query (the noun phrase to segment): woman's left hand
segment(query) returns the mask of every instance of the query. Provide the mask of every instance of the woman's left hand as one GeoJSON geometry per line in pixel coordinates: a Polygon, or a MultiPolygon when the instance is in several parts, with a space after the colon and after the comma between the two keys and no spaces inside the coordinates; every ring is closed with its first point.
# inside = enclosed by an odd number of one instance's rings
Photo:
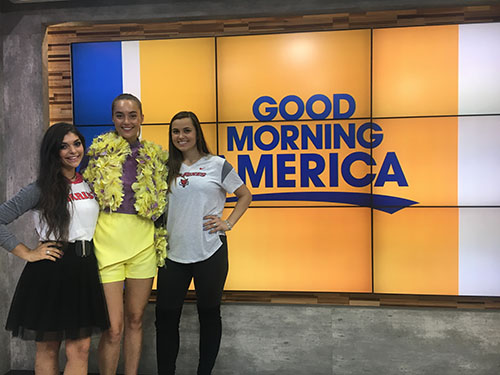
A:
{"type": "Polygon", "coordinates": [[[210,235],[219,231],[227,231],[230,229],[225,221],[223,220],[219,217],[215,215],[207,215],[202,219],[206,220],[203,225],[203,229],[206,231],[209,230],[210,235]]]}

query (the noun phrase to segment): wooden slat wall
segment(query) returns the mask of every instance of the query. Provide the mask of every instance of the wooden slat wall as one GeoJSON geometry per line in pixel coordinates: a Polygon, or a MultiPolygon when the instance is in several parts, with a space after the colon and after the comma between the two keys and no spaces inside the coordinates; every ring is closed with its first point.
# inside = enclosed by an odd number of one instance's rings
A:
{"type": "MultiPolygon", "coordinates": [[[[222,20],[201,20],[157,23],[85,24],[72,23],[51,26],[47,28],[48,63],[49,115],[50,124],[60,121],[72,122],[72,101],[71,78],[70,45],[75,42],[126,40],[138,40],[214,36],[239,35],[309,31],[343,30],[350,29],[415,26],[488,22],[500,22],[500,5],[485,5],[464,7],[378,11],[374,12],[309,15],[289,17],[274,17],[222,20]]],[[[232,292],[224,292],[223,302],[314,304],[372,306],[413,306],[494,309],[500,308],[500,297],[417,296],[413,295],[360,294],[344,293],[295,293],[273,292],[232,292]]],[[[194,292],[188,292],[187,300],[194,300],[194,292]]],[[[152,299],[156,299],[153,292],[152,299]]]]}
{"type": "MultiPolygon", "coordinates": [[[[320,305],[359,306],[386,307],[405,307],[403,306],[422,307],[459,308],[463,309],[500,309],[500,297],[468,296],[423,295],[380,294],[374,293],[349,293],[327,292],[316,293],[312,292],[291,292],[269,291],[224,291],[222,301],[225,303],[253,303],[276,304],[297,304],[320,305]]],[[[185,299],[187,302],[196,302],[196,295],[194,290],[189,290],[185,299]]],[[[154,289],[149,301],[153,302],[156,300],[156,292],[154,289]]]]}
{"type": "Polygon", "coordinates": [[[360,13],[347,13],[285,17],[275,17],[223,20],[203,20],[162,23],[91,24],[73,24],[50,26],[47,30],[48,56],[49,116],[50,123],[61,121],[72,122],[71,74],[70,57],[70,43],[77,42],[123,40],[137,40],[207,36],[240,35],[287,32],[353,29],[379,27],[395,27],[425,25],[456,24],[500,21],[500,5],[487,5],[453,8],[412,9],[406,10],[383,11],[360,13]]]}
{"type": "MultiPolygon", "coordinates": [[[[356,293],[305,293],[263,292],[238,292],[226,291],[223,298],[223,302],[268,303],[293,304],[336,305],[363,306],[408,306],[431,307],[463,308],[476,309],[500,309],[500,297],[471,297],[445,296],[437,295],[433,296],[423,295],[372,294],[356,293]]],[[[188,299],[195,300],[195,295],[193,291],[188,294],[188,299]]]]}

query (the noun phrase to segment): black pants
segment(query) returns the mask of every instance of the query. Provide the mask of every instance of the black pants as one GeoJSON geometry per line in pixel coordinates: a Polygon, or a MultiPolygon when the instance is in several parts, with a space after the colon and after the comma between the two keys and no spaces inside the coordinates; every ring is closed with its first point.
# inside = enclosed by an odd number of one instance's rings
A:
{"type": "Polygon", "coordinates": [[[219,350],[222,331],[220,308],[222,294],[228,271],[228,258],[226,236],[220,236],[222,243],[221,247],[211,257],[204,261],[190,264],[181,264],[167,259],[165,267],[159,268],[157,286],[156,325],[158,374],[175,374],[175,364],[179,349],[179,324],[184,300],[191,281],[193,277],[197,299],[197,305],[200,327],[198,375],[204,375],[211,374],[219,350]]]}

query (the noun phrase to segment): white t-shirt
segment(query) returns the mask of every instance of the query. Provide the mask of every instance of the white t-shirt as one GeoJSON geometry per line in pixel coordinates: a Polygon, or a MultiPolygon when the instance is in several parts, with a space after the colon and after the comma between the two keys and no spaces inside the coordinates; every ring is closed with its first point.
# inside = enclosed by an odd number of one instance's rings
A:
{"type": "MultiPolygon", "coordinates": [[[[70,184],[70,192],[68,198],[68,205],[70,216],[70,221],[68,237],[68,242],[74,242],[78,240],[86,240],[90,241],[93,237],[97,220],[99,213],[99,207],[94,194],[86,182],[78,175],[77,180],[70,184]]],[[[52,240],[56,237],[52,235],[47,239],[47,227],[39,212],[40,211],[34,210],[35,227],[41,241],[52,240]]]]}
{"type": "Polygon", "coordinates": [[[209,215],[215,215],[221,217],[226,199],[226,193],[232,193],[241,186],[243,182],[232,166],[224,159],[217,156],[209,155],[203,157],[191,166],[182,164],[179,172],[180,176],[176,178],[170,187],[168,210],[167,230],[169,234],[167,255],[170,260],[181,263],[192,263],[205,260],[215,253],[222,244],[218,236],[225,232],[211,233],[203,230],[204,216],[209,215]]]}

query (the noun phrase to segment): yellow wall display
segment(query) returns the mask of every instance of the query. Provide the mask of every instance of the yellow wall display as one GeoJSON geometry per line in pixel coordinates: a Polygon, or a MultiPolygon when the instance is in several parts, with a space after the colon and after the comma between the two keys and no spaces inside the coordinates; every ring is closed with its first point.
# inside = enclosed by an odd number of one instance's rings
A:
{"type": "Polygon", "coordinates": [[[359,292],[371,292],[370,221],[370,208],[345,208],[333,207],[320,209],[314,208],[250,208],[238,224],[238,229],[230,233],[228,239],[230,258],[230,276],[226,284],[226,289],[233,290],[328,291],[359,292]]]}
{"type": "Polygon", "coordinates": [[[195,112],[202,122],[214,122],[216,116],[215,109],[215,59],[214,40],[210,38],[154,40],[140,42],[140,69],[141,97],[143,104],[143,109],[149,123],[168,123],[175,113],[182,110],[189,110],[195,112]]]}
{"type": "MultiPolygon", "coordinates": [[[[253,194],[295,192],[305,191],[326,192],[336,189],[345,192],[355,192],[370,193],[370,184],[360,187],[351,186],[344,178],[348,175],[359,180],[370,173],[370,166],[358,160],[349,164],[348,172],[344,172],[351,153],[362,153],[369,156],[371,149],[361,146],[357,140],[358,136],[370,136],[370,128],[363,131],[362,127],[366,120],[340,120],[316,122],[311,121],[278,123],[225,123],[219,125],[219,152],[236,168],[252,189],[253,194]]],[[[313,203],[297,201],[293,204],[319,205],[331,204],[326,202],[313,203]]],[[[271,200],[264,204],[275,204],[271,200]]],[[[253,205],[260,205],[258,201],[253,205]]]]}
{"type": "MultiPolygon", "coordinates": [[[[231,37],[217,38],[219,113],[219,121],[246,121],[255,120],[252,110],[253,102],[261,96],[266,95],[278,101],[289,95],[296,95],[304,101],[316,94],[324,94],[331,100],[333,95],[347,93],[356,99],[356,108],[353,117],[370,117],[370,30],[357,30],[351,31],[304,33],[231,37]]],[[[295,113],[297,106],[290,102],[289,113],[295,113]]],[[[282,116],[278,114],[275,119],[282,120],[282,116]]],[[[345,112],[346,108],[342,107],[340,112],[345,112]]]]}
{"type": "MultiPolygon", "coordinates": [[[[389,195],[402,195],[406,198],[417,201],[419,206],[457,206],[457,182],[458,168],[457,164],[458,152],[458,119],[454,117],[446,117],[426,118],[417,118],[381,119],[376,122],[383,130],[384,139],[373,151],[374,159],[379,160],[390,151],[397,151],[397,156],[409,186],[401,187],[396,183],[390,182],[381,187],[374,186],[374,193],[389,195]]],[[[373,170],[378,171],[381,167],[377,165],[373,170]]]]}
{"type": "Polygon", "coordinates": [[[458,208],[416,208],[410,207],[392,216],[381,213],[375,211],[373,221],[374,271],[374,292],[379,293],[430,294],[458,295],[458,208]]]}
{"type": "Polygon", "coordinates": [[[373,31],[373,117],[413,116],[458,115],[458,25],[445,26],[421,27],[389,29],[377,29],[373,31]]]}
{"type": "MultiPolygon", "coordinates": [[[[495,54],[500,28],[495,24],[479,28],[473,25],[416,27],[141,41],[138,48],[140,66],[132,73],[140,77],[140,92],[145,114],[143,136],[168,148],[168,122],[177,111],[190,110],[199,116],[210,150],[228,160],[254,195],[251,207],[228,235],[230,270],[226,288],[232,290],[401,293],[406,294],[483,294],[482,285],[500,285],[482,275],[479,267],[471,267],[476,260],[475,238],[484,225],[480,209],[498,208],[498,173],[493,172],[498,157],[497,144],[489,140],[500,138],[500,118],[488,93],[482,96],[479,86],[498,87],[498,59],[495,54]],[[478,199],[477,186],[487,185],[488,198],[478,199]],[[475,109],[486,99],[490,100],[487,113],[475,109]],[[458,116],[463,112],[488,116],[458,116]],[[479,60],[484,68],[476,69],[479,60]]],[[[476,252],[500,267],[500,247],[494,233],[488,238],[480,236],[485,248],[476,252]]],[[[227,207],[234,206],[234,197],[229,197],[227,207]]],[[[104,120],[96,119],[93,124],[104,124],[104,120]]],[[[500,287],[494,286],[495,294],[500,295],[500,287]]]]}

